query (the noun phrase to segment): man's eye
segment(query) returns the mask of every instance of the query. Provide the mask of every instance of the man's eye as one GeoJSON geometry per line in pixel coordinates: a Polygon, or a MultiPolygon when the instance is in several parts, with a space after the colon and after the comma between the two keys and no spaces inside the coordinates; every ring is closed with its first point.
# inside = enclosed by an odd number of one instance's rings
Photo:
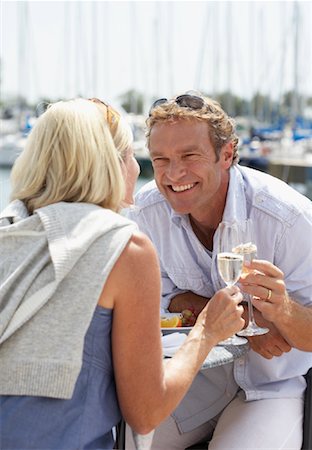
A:
{"type": "Polygon", "coordinates": [[[184,159],[194,159],[198,157],[198,155],[193,153],[188,154],[184,155],[184,159]]]}
{"type": "Polygon", "coordinates": [[[153,158],[152,161],[153,164],[161,164],[166,162],[166,158],[156,157],[158,158],[153,158]]]}

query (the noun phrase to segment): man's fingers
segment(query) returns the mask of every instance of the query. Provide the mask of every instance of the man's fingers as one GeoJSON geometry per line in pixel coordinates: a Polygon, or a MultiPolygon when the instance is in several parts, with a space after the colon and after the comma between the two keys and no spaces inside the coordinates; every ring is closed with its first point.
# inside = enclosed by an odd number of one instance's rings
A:
{"type": "Polygon", "coordinates": [[[265,260],[261,260],[255,259],[250,263],[249,270],[253,270],[251,269],[257,270],[270,277],[275,278],[284,278],[284,274],[280,269],[270,262],[265,260]]]}

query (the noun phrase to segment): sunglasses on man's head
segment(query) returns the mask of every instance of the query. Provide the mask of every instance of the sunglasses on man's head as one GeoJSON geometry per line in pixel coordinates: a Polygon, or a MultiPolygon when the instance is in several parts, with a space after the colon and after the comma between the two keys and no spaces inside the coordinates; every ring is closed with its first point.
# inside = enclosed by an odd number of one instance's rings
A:
{"type": "MultiPolygon", "coordinates": [[[[184,94],[175,98],[174,101],[177,105],[195,110],[203,108],[205,104],[204,100],[200,97],[195,95],[188,94],[184,94]]],[[[160,105],[168,102],[169,100],[165,98],[161,98],[157,100],[156,100],[152,105],[149,112],[149,117],[151,114],[153,109],[160,105]]]]}

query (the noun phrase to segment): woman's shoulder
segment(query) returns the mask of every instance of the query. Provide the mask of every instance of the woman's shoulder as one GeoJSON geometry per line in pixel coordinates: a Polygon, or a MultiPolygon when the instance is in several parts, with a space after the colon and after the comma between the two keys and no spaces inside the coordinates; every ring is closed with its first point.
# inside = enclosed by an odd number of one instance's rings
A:
{"type": "Polygon", "coordinates": [[[135,230],[132,234],[114,266],[105,285],[100,299],[99,304],[110,308],[114,308],[114,303],[120,299],[122,304],[125,305],[123,298],[132,299],[128,301],[130,309],[133,302],[141,298],[146,300],[146,295],[150,299],[154,301],[154,297],[160,299],[160,270],[156,251],[150,239],[142,232],[135,230]]]}
{"type": "Polygon", "coordinates": [[[132,233],[131,237],[123,253],[124,258],[130,258],[135,260],[140,259],[140,261],[136,261],[137,263],[151,260],[152,259],[157,258],[155,247],[147,235],[137,229],[135,229],[132,233]]]}
{"type": "Polygon", "coordinates": [[[135,280],[149,279],[151,274],[160,278],[158,258],[155,247],[149,238],[143,233],[135,229],[130,237],[113,270],[117,278],[122,277],[124,280],[128,278],[129,285],[135,283],[135,280]]]}

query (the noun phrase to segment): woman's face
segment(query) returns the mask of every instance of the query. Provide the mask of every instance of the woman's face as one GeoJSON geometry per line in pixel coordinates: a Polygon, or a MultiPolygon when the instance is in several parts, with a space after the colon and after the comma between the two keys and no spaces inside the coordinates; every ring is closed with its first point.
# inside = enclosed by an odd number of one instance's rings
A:
{"type": "Polygon", "coordinates": [[[126,192],[124,200],[125,206],[130,205],[134,203],[134,193],[137,180],[140,173],[140,167],[136,159],[135,159],[132,147],[127,150],[123,163],[124,161],[123,169],[125,177],[126,185],[126,192]]]}

